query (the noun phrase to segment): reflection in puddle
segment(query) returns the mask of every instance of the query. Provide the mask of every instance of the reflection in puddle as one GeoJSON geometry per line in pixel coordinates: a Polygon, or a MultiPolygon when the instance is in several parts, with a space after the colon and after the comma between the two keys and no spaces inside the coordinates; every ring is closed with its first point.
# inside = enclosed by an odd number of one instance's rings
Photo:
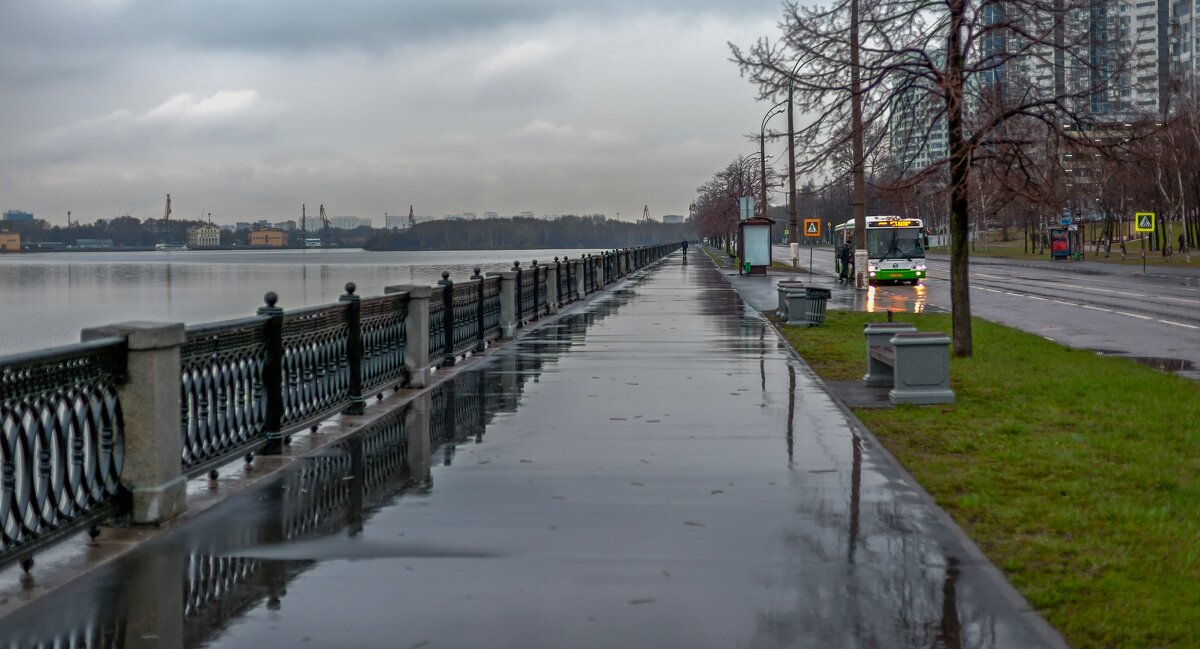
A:
{"type": "Polygon", "coordinates": [[[884,289],[874,285],[869,286],[866,292],[864,300],[864,311],[869,312],[882,312],[886,311],[916,313],[922,313],[926,311],[926,286],[922,283],[910,288],[899,287],[884,289]]]}
{"type": "Polygon", "coordinates": [[[1196,368],[1191,360],[1173,358],[1134,356],[1119,356],[1122,358],[1165,372],[1171,372],[1190,371],[1196,368]]]}
{"type": "Polygon", "coordinates": [[[262,490],[234,496],[210,512],[90,577],[83,586],[60,589],[6,618],[0,647],[95,647],[156,646],[201,646],[220,634],[234,619],[262,604],[269,610],[280,610],[289,583],[323,561],[410,558],[462,560],[496,558],[504,554],[456,542],[444,544],[367,541],[359,536],[371,516],[406,494],[417,498],[432,491],[431,463],[452,464],[457,445],[482,442],[488,426],[499,413],[517,411],[526,382],[537,381],[544,366],[583,342],[588,329],[637,297],[634,290],[624,290],[582,312],[549,323],[513,345],[514,353],[503,353],[449,379],[350,437],[306,459],[262,490]]]}

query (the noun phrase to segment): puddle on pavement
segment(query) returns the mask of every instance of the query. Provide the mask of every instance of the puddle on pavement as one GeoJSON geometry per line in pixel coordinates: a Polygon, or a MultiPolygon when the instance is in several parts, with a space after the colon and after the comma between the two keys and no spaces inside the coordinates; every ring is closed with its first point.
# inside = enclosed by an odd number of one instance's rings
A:
{"type": "Polygon", "coordinates": [[[1193,362],[1188,360],[1171,358],[1153,357],[1123,356],[1122,358],[1163,371],[1170,372],[1190,371],[1195,369],[1193,362]]]}
{"type": "Polygon", "coordinates": [[[1191,360],[1174,358],[1143,356],[1125,356],[1124,352],[1112,350],[1093,350],[1099,355],[1125,359],[1143,365],[1166,372],[1189,372],[1196,369],[1195,365],[1191,360]]]}
{"type": "Polygon", "coordinates": [[[4,619],[0,647],[102,647],[149,646],[201,646],[212,640],[234,619],[259,605],[278,611],[287,593],[287,585],[322,562],[409,558],[427,560],[487,560],[505,555],[488,548],[456,542],[438,543],[366,540],[360,536],[370,518],[402,497],[421,498],[432,490],[431,466],[453,464],[457,446],[481,443],[491,421],[498,415],[518,410],[526,384],[537,381],[545,365],[583,342],[588,329],[636,296],[626,289],[586,310],[563,318],[512,345],[515,352],[500,355],[450,379],[345,440],[321,450],[264,486],[232,497],[218,507],[76,583],[44,597],[4,619]]]}
{"type": "MultiPolygon", "coordinates": [[[[365,534],[370,521],[399,500],[417,506],[430,503],[434,465],[449,465],[472,456],[455,450],[483,442],[494,419],[520,410],[526,389],[573,347],[586,346],[589,327],[618,311],[633,295],[614,295],[543,328],[386,416],[362,431],[304,460],[266,485],[238,495],[72,585],[44,597],[4,620],[0,647],[43,647],[208,646],[245,620],[285,625],[276,612],[289,612],[304,596],[303,576],[328,561],[365,561],[401,558],[446,559],[438,568],[450,571],[462,560],[500,564],[484,539],[448,537],[444,543],[372,536],[386,523],[379,521],[365,534]]],[[[912,503],[880,495],[891,476],[881,473],[857,434],[827,437],[794,428],[793,414],[805,404],[797,398],[796,366],[786,365],[787,401],[773,406],[787,411],[785,440],[788,471],[829,440],[849,443],[850,449],[820,451],[845,463],[833,474],[805,474],[803,480],[820,481],[822,498],[797,501],[796,524],[781,527],[782,550],[798,561],[777,565],[772,576],[788,594],[758,611],[750,645],[791,646],[806,631],[825,637],[820,646],[1023,646],[994,610],[996,602],[975,592],[979,582],[963,578],[955,559],[944,552],[955,541],[922,531],[912,503]],[[861,603],[870,613],[852,610],[861,603]]],[[[693,312],[712,315],[717,345],[733,356],[758,356],[761,381],[754,383],[765,395],[769,368],[778,379],[784,372],[765,363],[766,354],[776,347],[762,319],[743,317],[743,303],[725,287],[696,302],[693,312]]],[[[321,594],[321,619],[293,622],[337,626],[338,593],[321,594]]],[[[620,602],[668,611],[669,598],[633,592],[620,602]]],[[[690,535],[717,535],[725,532],[700,517],[676,523],[690,535]]],[[[746,488],[729,480],[705,491],[711,497],[746,488]]],[[[413,567],[392,565],[394,581],[401,582],[413,567]]],[[[719,276],[704,274],[696,283],[721,282],[719,276]]],[[[490,625],[481,625],[493,641],[503,642],[490,625]]]]}

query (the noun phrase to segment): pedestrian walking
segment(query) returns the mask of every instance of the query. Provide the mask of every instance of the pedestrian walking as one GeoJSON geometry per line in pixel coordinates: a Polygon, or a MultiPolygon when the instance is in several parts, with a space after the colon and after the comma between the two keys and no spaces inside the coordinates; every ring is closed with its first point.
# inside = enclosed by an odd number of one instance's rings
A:
{"type": "Polygon", "coordinates": [[[850,276],[850,268],[851,249],[849,243],[845,242],[838,251],[839,271],[839,280],[844,281],[850,276]]]}

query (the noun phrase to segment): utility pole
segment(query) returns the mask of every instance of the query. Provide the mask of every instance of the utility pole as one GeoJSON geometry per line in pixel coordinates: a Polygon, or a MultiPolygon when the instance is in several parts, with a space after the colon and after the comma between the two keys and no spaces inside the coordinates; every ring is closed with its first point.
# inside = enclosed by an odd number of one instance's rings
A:
{"type": "MultiPolygon", "coordinates": [[[[795,68],[789,78],[787,114],[788,130],[789,180],[789,207],[790,235],[789,240],[793,268],[798,267],[799,233],[799,220],[796,201],[795,140],[793,114],[794,110],[793,101],[795,68]]],[[[810,263],[810,276],[811,274],[811,261],[810,263]]]]}
{"type": "Polygon", "coordinates": [[[302,214],[301,227],[301,231],[307,233],[306,216],[306,208],[305,204],[302,204],[302,214]]]}
{"type": "Polygon", "coordinates": [[[855,224],[854,236],[855,240],[854,268],[856,288],[867,289],[866,273],[867,257],[865,234],[865,185],[861,85],[860,74],[859,7],[858,0],[851,0],[850,35],[850,47],[852,123],[853,173],[853,192],[852,205],[855,224]]]}

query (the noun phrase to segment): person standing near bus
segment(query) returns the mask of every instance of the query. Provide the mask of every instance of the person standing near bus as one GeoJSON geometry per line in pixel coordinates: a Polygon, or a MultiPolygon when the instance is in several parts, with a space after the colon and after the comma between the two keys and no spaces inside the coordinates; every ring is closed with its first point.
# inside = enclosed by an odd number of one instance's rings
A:
{"type": "Polygon", "coordinates": [[[850,276],[850,270],[851,248],[848,242],[844,242],[838,252],[839,270],[839,280],[844,281],[850,276]]]}

